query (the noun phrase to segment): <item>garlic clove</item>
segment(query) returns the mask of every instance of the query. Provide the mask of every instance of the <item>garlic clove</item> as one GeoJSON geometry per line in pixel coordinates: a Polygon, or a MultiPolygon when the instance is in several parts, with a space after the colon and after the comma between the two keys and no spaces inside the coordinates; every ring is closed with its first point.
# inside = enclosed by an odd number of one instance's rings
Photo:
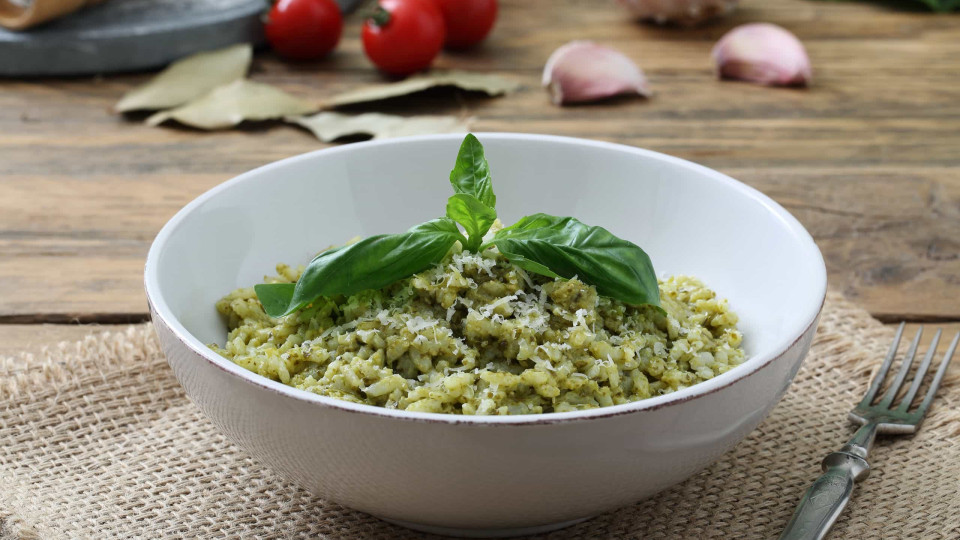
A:
{"type": "Polygon", "coordinates": [[[660,24],[674,23],[684,26],[692,26],[731,13],[736,7],[739,0],[618,0],[620,4],[632,12],[635,17],[642,20],[650,20],[660,24]]]}
{"type": "Polygon", "coordinates": [[[711,52],[715,62],[717,73],[720,78],[738,79],[771,86],[807,86],[812,80],[812,70],[809,58],[803,44],[792,33],[777,25],[766,23],[752,23],[739,26],[731,30],[718,41],[711,52]]]}
{"type": "Polygon", "coordinates": [[[622,53],[612,48],[601,46],[589,41],[573,41],[562,46],[552,53],[544,68],[542,84],[550,91],[553,103],[559,105],[570,103],[595,101],[623,94],[636,94],[646,97],[652,96],[646,77],[637,65],[622,53]]]}

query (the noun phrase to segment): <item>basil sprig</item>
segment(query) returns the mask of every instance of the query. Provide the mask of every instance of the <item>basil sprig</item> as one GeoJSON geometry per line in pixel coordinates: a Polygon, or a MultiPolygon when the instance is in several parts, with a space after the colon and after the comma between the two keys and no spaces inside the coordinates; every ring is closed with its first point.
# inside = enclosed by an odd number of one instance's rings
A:
{"type": "Polygon", "coordinates": [[[463,247],[470,251],[479,251],[483,237],[487,233],[498,216],[495,209],[496,197],[493,191],[489,167],[481,143],[473,134],[468,134],[461,145],[454,168],[450,174],[450,182],[455,192],[448,200],[446,208],[446,216],[463,226],[468,235],[467,243],[463,247]]]}
{"type": "Polygon", "coordinates": [[[450,181],[455,193],[472,195],[480,202],[490,208],[495,208],[496,202],[496,197],[493,191],[491,177],[488,163],[486,159],[482,145],[473,134],[467,134],[459,150],[455,165],[450,174],[450,181]]]}
{"type": "Polygon", "coordinates": [[[596,286],[598,293],[635,305],[647,304],[659,306],[659,289],[651,261],[645,252],[635,244],[617,237],[602,227],[589,226],[572,217],[559,217],[541,213],[525,217],[512,226],[498,231],[490,242],[510,261],[526,270],[551,277],[577,278],[596,286]]]}
{"type": "Polygon", "coordinates": [[[467,241],[463,247],[470,251],[479,251],[484,236],[489,230],[497,217],[495,209],[485,205],[472,195],[460,193],[449,197],[446,209],[446,216],[463,226],[468,235],[467,241]]]}
{"type": "Polygon", "coordinates": [[[438,264],[458,240],[465,250],[481,252],[494,245],[510,262],[528,271],[554,278],[577,278],[596,287],[599,293],[635,305],[660,305],[657,279],[649,257],[636,245],[615,236],[604,228],[587,225],[571,217],[559,217],[540,213],[525,217],[510,227],[500,230],[486,244],[482,241],[497,217],[490,170],[481,143],[474,135],[468,133],[461,146],[450,178],[455,194],[448,199],[445,217],[426,222],[400,234],[374,236],[349,245],[323,252],[312,260],[296,283],[262,284],[254,286],[256,293],[266,313],[272,317],[284,316],[298,311],[321,297],[352,294],[369,289],[378,289],[438,264]]]}
{"type": "Polygon", "coordinates": [[[352,244],[322,252],[313,259],[295,284],[259,284],[255,286],[255,291],[263,306],[266,313],[272,317],[279,317],[295,312],[321,297],[336,295],[350,295],[364,290],[381,288],[428,268],[441,261],[456,241],[465,241],[454,222],[447,218],[439,218],[416,226],[404,233],[398,234],[373,236],[352,244]]]}

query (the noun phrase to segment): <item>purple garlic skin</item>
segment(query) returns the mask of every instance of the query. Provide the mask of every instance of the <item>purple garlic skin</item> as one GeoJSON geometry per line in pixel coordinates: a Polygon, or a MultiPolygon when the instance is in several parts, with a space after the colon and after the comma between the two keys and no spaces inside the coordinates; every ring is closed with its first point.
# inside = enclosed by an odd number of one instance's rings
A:
{"type": "Polygon", "coordinates": [[[673,23],[685,26],[692,26],[729,13],[736,8],[738,0],[617,0],[638,18],[642,20],[651,20],[659,24],[673,23]]]}
{"type": "Polygon", "coordinates": [[[542,83],[550,92],[553,103],[557,105],[572,103],[596,101],[622,94],[636,94],[647,97],[652,95],[647,79],[638,66],[621,52],[589,41],[573,41],[562,46],[552,53],[544,68],[542,83]]]}
{"type": "Polygon", "coordinates": [[[766,23],[752,23],[739,26],[731,30],[718,41],[711,52],[718,76],[722,78],[742,80],[770,86],[808,86],[812,81],[812,67],[804,46],[792,33],[777,25],[766,23]]]}

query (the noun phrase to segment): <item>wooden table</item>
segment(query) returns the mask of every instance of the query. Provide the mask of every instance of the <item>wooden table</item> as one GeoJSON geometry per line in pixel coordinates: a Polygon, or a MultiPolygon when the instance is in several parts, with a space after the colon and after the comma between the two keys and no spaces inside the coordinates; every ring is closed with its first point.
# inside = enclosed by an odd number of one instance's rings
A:
{"type": "MultiPolygon", "coordinates": [[[[831,285],[861,304],[881,321],[960,322],[960,16],[898,11],[867,3],[824,2],[813,0],[744,0],[736,15],[699,29],[664,28],[634,23],[610,0],[501,0],[501,16],[492,38],[478,51],[441,57],[439,66],[504,72],[523,81],[520,92],[497,100],[445,90],[378,105],[374,110],[405,113],[462,113],[476,116],[475,130],[550,133],[615,141],[677,155],[723,171],[767,193],[795,214],[813,234],[825,256],[831,285]],[[592,39],[622,49],[645,69],[657,94],[652,100],[621,99],[598,105],[554,108],[538,84],[543,63],[554,48],[571,39],[592,39]],[[815,85],[809,90],[772,89],[713,79],[710,46],[729,28],[748,21],[773,21],[795,32],[807,46],[815,71],[815,85]]],[[[0,355],[87,333],[90,325],[108,326],[148,319],[142,284],[143,259],[156,232],[185,203],[213,186],[253,167],[326,146],[299,129],[270,124],[219,133],[149,127],[110,113],[111,104],[148,74],[62,80],[0,80],[0,355]]],[[[266,53],[257,56],[252,78],[278,85],[303,97],[317,98],[380,79],[360,51],[357,17],[350,17],[339,51],[330,59],[312,64],[286,65],[266,53]]]]}

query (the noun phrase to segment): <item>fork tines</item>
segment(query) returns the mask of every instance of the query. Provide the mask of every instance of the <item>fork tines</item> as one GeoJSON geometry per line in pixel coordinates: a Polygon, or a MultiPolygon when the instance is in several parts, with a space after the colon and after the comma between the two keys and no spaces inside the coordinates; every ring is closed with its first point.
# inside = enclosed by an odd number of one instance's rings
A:
{"type": "MultiPolygon", "coordinates": [[[[923,330],[921,325],[909,347],[895,378],[878,403],[873,403],[890,369],[897,352],[905,323],[901,323],[887,355],[884,361],[860,404],[862,408],[890,409],[904,382],[907,377],[917,351],[923,330]]],[[[921,363],[907,392],[896,409],[899,413],[907,413],[917,394],[929,369],[938,347],[942,331],[938,329],[921,363]]],[[[922,417],[926,412],[938,389],[960,340],[959,331],[948,348],[938,368],[923,400],[913,414],[922,417]]]]}

